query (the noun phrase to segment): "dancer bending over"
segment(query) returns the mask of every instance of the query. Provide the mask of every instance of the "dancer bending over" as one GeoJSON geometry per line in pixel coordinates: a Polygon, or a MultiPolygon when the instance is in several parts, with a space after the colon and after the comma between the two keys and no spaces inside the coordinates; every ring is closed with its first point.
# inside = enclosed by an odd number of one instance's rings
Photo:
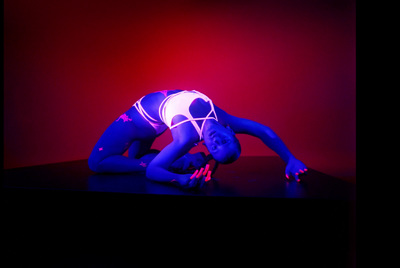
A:
{"type": "Polygon", "coordinates": [[[240,133],[257,137],[267,146],[279,155],[286,164],[286,178],[294,177],[299,182],[299,174],[307,172],[306,166],[292,155],[280,138],[268,127],[254,121],[234,116],[217,107],[207,96],[197,91],[166,90],[148,94],[140,99],[127,111],[116,119],[106,130],[96,144],[89,158],[89,168],[95,172],[118,173],[141,171],[146,170],[146,176],[150,179],[162,182],[174,182],[185,187],[195,187],[198,181],[198,175],[194,180],[192,174],[182,174],[176,170],[185,170],[191,167],[199,168],[206,163],[205,154],[201,153],[192,154],[188,152],[202,140],[215,161],[224,164],[232,163],[240,156],[241,146],[235,134],[240,133]],[[171,130],[173,141],[160,151],[150,149],[153,141],[168,128],[171,130]],[[128,157],[123,155],[129,148],[128,157]]]}

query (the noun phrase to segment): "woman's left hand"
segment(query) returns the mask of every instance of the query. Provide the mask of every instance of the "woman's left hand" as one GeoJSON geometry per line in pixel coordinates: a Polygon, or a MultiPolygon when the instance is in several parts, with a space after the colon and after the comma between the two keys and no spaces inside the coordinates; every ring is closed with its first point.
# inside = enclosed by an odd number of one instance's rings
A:
{"type": "Polygon", "coordinates": [[[300,182],[299,176],[302,175],[306,175],[308,170],[306,166],[299,160],[293,157],[291,158],[290,158],[288,162],[285,171],[287,180],[288,179],[290,179],[290,176],[294,177],[294,179],[298,182],[300,182]]]}

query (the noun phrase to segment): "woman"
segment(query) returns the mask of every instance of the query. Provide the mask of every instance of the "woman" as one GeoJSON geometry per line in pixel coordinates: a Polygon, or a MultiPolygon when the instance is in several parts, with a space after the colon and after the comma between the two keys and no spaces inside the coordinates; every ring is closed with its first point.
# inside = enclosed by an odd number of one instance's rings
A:
{"type": "Polygon", "coordinates": [[[212,101],[205,95],[197,91],[166,90],[148,94],[136,102],[133,106],[110,125],[96,144],[89,158],[89,167],[96,172],[132,172],[146,170],[146,176],[150,179],[161,182],[174,182],[184,187],[193,187],[206,179],[207,172],[198,172],[199,175],[183,174],[171,171],[179,169],[187,169],[190,165],[199,168],[206,163],[205,154],[193,154],[187,153],[200,141],[204,140],[205,145],[212,156],[217,162],[225,164],[231,163],[239,157],[241,152],[240,144],[235,134],[240,133],[254,136],[262,140],[265,144],[279,155],[287,165],[285,170],[287,180],[292,176],[299,182],[299,175],[307,171],[306,166],[292,155],[279,137],[268,127],[250,120],[233,116],[214,105],[212,101]],[[150,149],[153,141],[168,128],[171,130],[173,141],[159,152],[150,149]],[[123,156],[124,152],[129,149],[128,157],[123,156]]]}

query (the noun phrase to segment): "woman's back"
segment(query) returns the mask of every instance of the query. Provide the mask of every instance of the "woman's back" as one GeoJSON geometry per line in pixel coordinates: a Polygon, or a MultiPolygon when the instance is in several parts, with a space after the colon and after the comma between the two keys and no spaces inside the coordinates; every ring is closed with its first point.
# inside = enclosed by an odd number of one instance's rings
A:
{"type": "Polygon", "coordinates": [[[166,97],[171,95],[182,91],[182,90],[177,89],[175,90],[167,90],[151,93],[147,95],[144,96],[141,100],[141,104],[143,108],[150,116],[158,121],[161,121],[161,118],[159,116],[159,107],[166,97]]]}

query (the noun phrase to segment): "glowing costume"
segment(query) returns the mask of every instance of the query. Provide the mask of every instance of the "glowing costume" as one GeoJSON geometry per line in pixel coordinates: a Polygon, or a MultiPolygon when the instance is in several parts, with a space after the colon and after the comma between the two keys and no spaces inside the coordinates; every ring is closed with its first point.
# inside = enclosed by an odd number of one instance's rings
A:
{"type": "Polygon", "coordinates": [[[133,105],[141,115],[156,131],[156,135],[158,135],[164,132],[167,128],[167,127],[163,122],[159,122],[161,121],[155,119],[148,114],[142,106],[141,103],[142,99],[146,96],[144,96],[140,99],[133,105]]]}
{"type": "Polygon", "coordinates": [[[214,107],[213,102],[205,95],[197,91],[193,90],[194,91],[181,91],[177,93],[167,96],[159,106],[159,115],[161,122],[157,120],[152,117],[145,111],[141,105],[141,101],[144,97],[135,103],[134,106],[146,121],[147,121],[151,124],[158,134],[165,130],[167,127],[171,129],[176,127],[182,124],[190,121],[197,132],[199,136],[199,140],[202,140],[202,133],[204,126],[206,120],[210,119],[218,121],[218,119],[214,107]],[[209,103],[211,108],[209,112],[206,117],[194,118],[191,114],[189,110],[190,106],[194,100],[199,98],[202,99],[206,102],[209,103]],[[176,124],[172,125],[172,119],[177,115],[182,115],[188,118],[176,124]],[[195,121],[199,121],[203,120],[200,128],[195,121]],[[210,116],[213,114],[215,116],[210,116]]]}
{"type": "Polygon", "coordinates": [[[193,90],[194,91],[182,91],[171,95],[165,98],[161,104],[159,110],[159,115],[162,121],[171,129],[180,125],[186,122],[191,122],[197,132],[199,136],[199,140],[202,140],[202,132],[206,119],[212,119],[218,121],[212,101],[205,95],[197,91],[193,90]],[[194,100],[199,98],[203,99],[205,102],[209,102],[211,109],[206,117],[198,118],[194,118],[191,114],[189,110],[191,104],[194,100]],[[172,118],[177,115],[184,115],[187,119],[180,122],[176,124],[172,125],[172,118]],[[203,120],[201,127],[193,121],[198,121],[203,120]],[[210,117],[213,112],[214,117],[210,117]]]}

